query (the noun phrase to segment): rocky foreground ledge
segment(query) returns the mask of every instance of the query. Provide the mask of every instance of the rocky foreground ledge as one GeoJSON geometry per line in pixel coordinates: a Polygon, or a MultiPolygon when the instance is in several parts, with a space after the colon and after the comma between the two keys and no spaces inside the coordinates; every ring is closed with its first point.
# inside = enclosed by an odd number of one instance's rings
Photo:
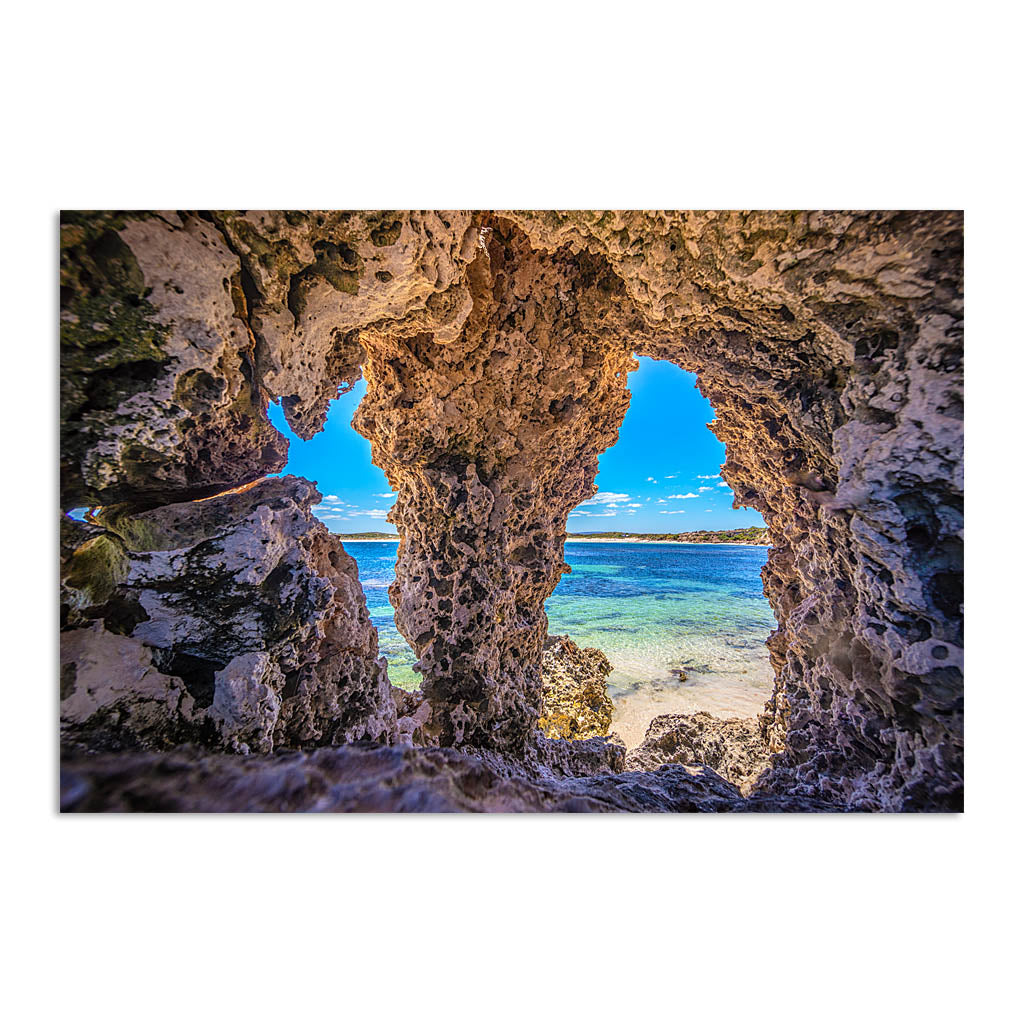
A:
{"type": "Polygon", "coordinates": [[[454,749],[429,745],[428,705],[422,694],[393,690],[399,715],[396,745],[363,742],[309,751],[283,750],[269,756],[212,753],[192,744],[161,752],[98,751],[82,743],[68,743],[62,753],[61,806],[62,811],[232,812],[592,812],[817,812],[849,810],[809,796],[775,795],[756,792],[757,779],[771,767],[766,742],[756,719],[719,719],[706,713],[659,716],[650,723],[643,744],[628,752],[618,735],[609,732],[614,708],[605,691],[610,664],[600,649],[579,647],[567,636],[551,636],[544,647],[544,701],[539,729],[523,757],[515,758],[480,749],[454,749]]]}
{"type": "Polygon", "coordinates": [[[467,812],[815,812],[846,810],[809,797],[789,796],[742,797],[738,788],[707,767],[667,765],[652,772],[623,772],[567,778],[548,767],[510,761],[497,755],[440,748],[391,747],[361,742],[337,748],[246,757],[210,753],[187,747],[168,752],[96,754],[66,749],[61,763],[61,811],[229,812],[467,812]]]}

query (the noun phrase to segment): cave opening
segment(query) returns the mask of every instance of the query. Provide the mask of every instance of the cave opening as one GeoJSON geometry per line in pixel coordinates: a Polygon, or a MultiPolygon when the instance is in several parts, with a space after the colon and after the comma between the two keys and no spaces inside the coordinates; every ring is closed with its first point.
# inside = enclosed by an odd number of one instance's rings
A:
{"type": "Polygon", "coordinates": [[[413,666],[416,657],[406,639],[398,632],[388,592],[394,580],[399,534],[387,518],[395,498],[384,472],[372,461],[371,444],[352,427],[353,415],[366,395],[367,383],[362,378],[329,404],[323,428],[307,441],[297,436],[288,424],[282,403],[272,403],[267,412],[272,425],[289,440],[288,462],[279,475],[297,474],[315,482],[323,498],[310,510],[332,533],[341,537],[346,551],[354,558],[372,624],[377,630],[380,653],[387,659],[389,681],[400,688],[413,691],[419,687],[421,675],[413,666]]]}
{"type": "MultiPolygon", "coordinates": [[[[727,482],[769,521],[773,545],[761,574],[779,625],[766,642],[776,683],[756,729],[773,761],[767,787],[864,808],[952,807],[962,788],[962,379],[961,216],[923,212],[659,211],[351,212],[253,211],[163,216],[77,215],[62,225],[62,509],[95,506],[84,523],[61,519],[63,661],[74,669],[61,710],[64,734],[85,736],[114,719],[131,744],[168,743],[210,734],[231,753],[393,741],[423,732],[423,745],[484,751],[521,761],[569,754],[535,742],[544,687],[543,662],[560,590],[587,583],[583,570],[561,579],[575,543],[607,560],[615,543],[565,537],[612,527],[662,534],[716,526],[700,499],[727,482]],[[644,407],[634,352],[695,373],[718,414],[713,435],[728,448],[681,477],[650,437],[629,452],[620,444],[644,407]],[[395,548],[388,522],[400,531],[394,582],[373,599],[335,533],[395,548]],[[397,700],[390,688],[371,614],[384,641],[394,622],[416,652],[422,701],[397,700]],[[264,396],[279,396],[272,423],[313,441],[287,443],[264,417],[264,396]],[[607,474],[620,453],[642,479],[618,483],[607,474]],[[209,672],[176,654],[213,664],[215,703],[205,708],[209,672]],[[305,451],[324,448],[324,466],[309,465],[305,451]],[[148,706],[154,680],[163,688],[156,712],[148,706]],[[107,365],[116,350],[129,368],[107,365]]],[[[657,434],[672,454],[691,454],[711,408],[686,433],[681,400],[666,398],[657,434]]],[[[707,638],[727,598],[720,568],[687,596],[703,603],[696,625],[707,638]]],[[[596,585],[621,585],[621,562],[590,573],[596,585]]],[[[694,576],[676,565],[662,576],[678,588],[694,576]]],[[[705,662],[676,660],[689,685],[705,662]]],[[[677,596],[660,593],[649,602],[660,615],[677,596]]],[[[651,632],[604,616],[623,635],[651,632]]]]}
{"type": "Polygon", "coordinates": [[[772,692],[773,674],[765,641],[778,624],[763,591],[761,572],[768,553],[765,522],[755,509],[738,506],[732,490],[720,475],[726,448],[708,428],[716,418],[714,408],[697,388],[696,376],[667,361],[640,356],[637,369],[629,374],[630,403],[615,443],[599,456],[596,493],[573,509],[568,518],[565,559],[572,571],[564,575],[545,604],[550,635],[568,635],[577,645],[602,650],[612,667],[606,684],[615,709],[611,728],[631,747],[641,742],[649,722],[658,715],[708,712],[720,718],[757,716],[772,692]]]}
{"type": "MultiPolygon", "coordinates": [[[[630,402],[615,442],[598,457],[597,492],[569,512],[564,559],[572,571],[562,575],[544,605],[550,636],[567,636],[580,647],[600,649],[612,666],[606,689],[615,709],[611,727],[631,748],[641,742],[653,717],[705,711],[720,718],[756,716],[772,693],[773,674],[765,641],[778,623],[764,594],[761,573],[768,552],[764,520],[755,509],[741,505],[721,474],[726,446],[711,432],[717,414],[697,386],[696,375],[667,360],[641,356],[628,376],[630,402]]],[[[311,510],[353,558],[391,684],[418,693],[423,680],[412,643],[399,631],[389,590],[395,585],[399,535],[389,518],[396,496],[384,472],[373,460],[371,443],[352,424],[369,386],[362,378],[328,404],[322,428],[306,441],[293,432],[286,419],[287,402],[272,403],[267,412],[272,425],[290,440],[288,462],[279,475],[294,474],[315,482],[323,498],[311,510]]]]}

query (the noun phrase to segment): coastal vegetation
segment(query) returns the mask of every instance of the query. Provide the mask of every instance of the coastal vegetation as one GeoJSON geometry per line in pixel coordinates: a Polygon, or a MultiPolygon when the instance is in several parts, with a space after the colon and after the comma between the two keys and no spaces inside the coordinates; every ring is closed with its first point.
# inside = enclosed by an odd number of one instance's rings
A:
{"type": "MultiPolygon", "coordinates": [[[[695,531],[679,533],[644,533],[612,531],[577,533],[567,533],[567,540],[575,541],[602,540],[615,541],[675,542],[688,543],[769,545],[768,530],[762,527],[748,527],[738,529],[711,531],[695,531]]],[[[397,534],[377,531],[335,534],[342,541],[398,540],[397,534]]]]}
{"type": "Polygon", "coordinates": [[[739,529],[712,531],[696,531],[680,533],[631,533],[616,531],[577,533],[567,533],[567,540],[607,540],[697,543],[717,543],[766,545],[770,544],[767,528],[749,527],[739,529]]]}

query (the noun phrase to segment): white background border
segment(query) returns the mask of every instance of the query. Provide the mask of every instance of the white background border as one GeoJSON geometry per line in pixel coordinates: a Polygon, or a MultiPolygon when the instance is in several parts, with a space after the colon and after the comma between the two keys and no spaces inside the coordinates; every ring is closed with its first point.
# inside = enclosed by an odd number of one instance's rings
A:
{"type": "Polygon", "coordinates": [[[8,11],[3,76],[6,195],[3,244],[6,395],[4,775],[9,802],[5,888],[6,1000],[12,1020],[165,1021],[417,1018],[484,1021],[565,1019],[863,1021],[990,1019],[1006,1008],[1020,905],[1016,793],[1020,720],[1019,623],[1020,397],[1019,33],[1011,5],[942,3],[776,4],[559,3],[221,4],[58,3],[8,11]],[[970,273],[969,416],[972,495],[968,552],[970,773],[966,816],[540,818],[57,817],[55,806],[56,229],[58,208],[223,207],[966,207],[970,273]]]}

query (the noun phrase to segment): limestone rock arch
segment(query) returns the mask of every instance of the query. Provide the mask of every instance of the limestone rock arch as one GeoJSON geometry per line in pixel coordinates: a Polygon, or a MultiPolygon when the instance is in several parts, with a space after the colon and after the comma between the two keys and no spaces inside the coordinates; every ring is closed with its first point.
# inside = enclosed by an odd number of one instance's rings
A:
{"type": "MultiPolygon", "coordinates": [[[[955,806],[962,786],[962,215],[937,212],[763,212],[167,211],[148,214],[67,214],[62,225],[62,507],[104,506],[92,525],[66,529],[65,622],[69,630],[99,629],[143,644],[167,672],[204,652],[154,646],[160,605],[153,585],[153,519],[193,520],[205,497],[250,484],[284,466],[286,444],[266,420],[267,401],[280,398],[290,425],[304,438],[319,430],[336,391],[365,375],[368,391],[354,421],[398,495],[392,517],[402,536],[392,597],[399,627],[418,653],[435,742],[528,756],[537,718],[545,600],[559,579],[568,511],[593,493],[598,454],[613,443],[629,400],[626,377],[635,353],[670,360],[691,371],[719,414],[714,430],[726,446],[725,477],[742,501],[759,508],[774,543],[763,577],[780,626],[769,642],[777,685],[761,722],[775,759],[762,788],[885,809],[955,806]]],[[[305,580],[315,614],[230,655],[269,654],[248,691],[235,677],[231,694],[273,692],[273,699],[240,698],[211,725],[211,712],[196,728],[205,743],[239,743],[240,731],[300,745],[396,736],[359,587],[325,603],[313,594],[340,593],[345,553],[310,516],[307,496],[298,499],[287,531],[259,520],[267,537],[288,533],[286,565],[305,580]],[[293,658],[291,629],[309,634],[314,640],[305,660],[293,658]]],[[[220,541],[189,532],[181,572],[242,550],[255,529],[251,499],[223,499],[220,541]]]]}

